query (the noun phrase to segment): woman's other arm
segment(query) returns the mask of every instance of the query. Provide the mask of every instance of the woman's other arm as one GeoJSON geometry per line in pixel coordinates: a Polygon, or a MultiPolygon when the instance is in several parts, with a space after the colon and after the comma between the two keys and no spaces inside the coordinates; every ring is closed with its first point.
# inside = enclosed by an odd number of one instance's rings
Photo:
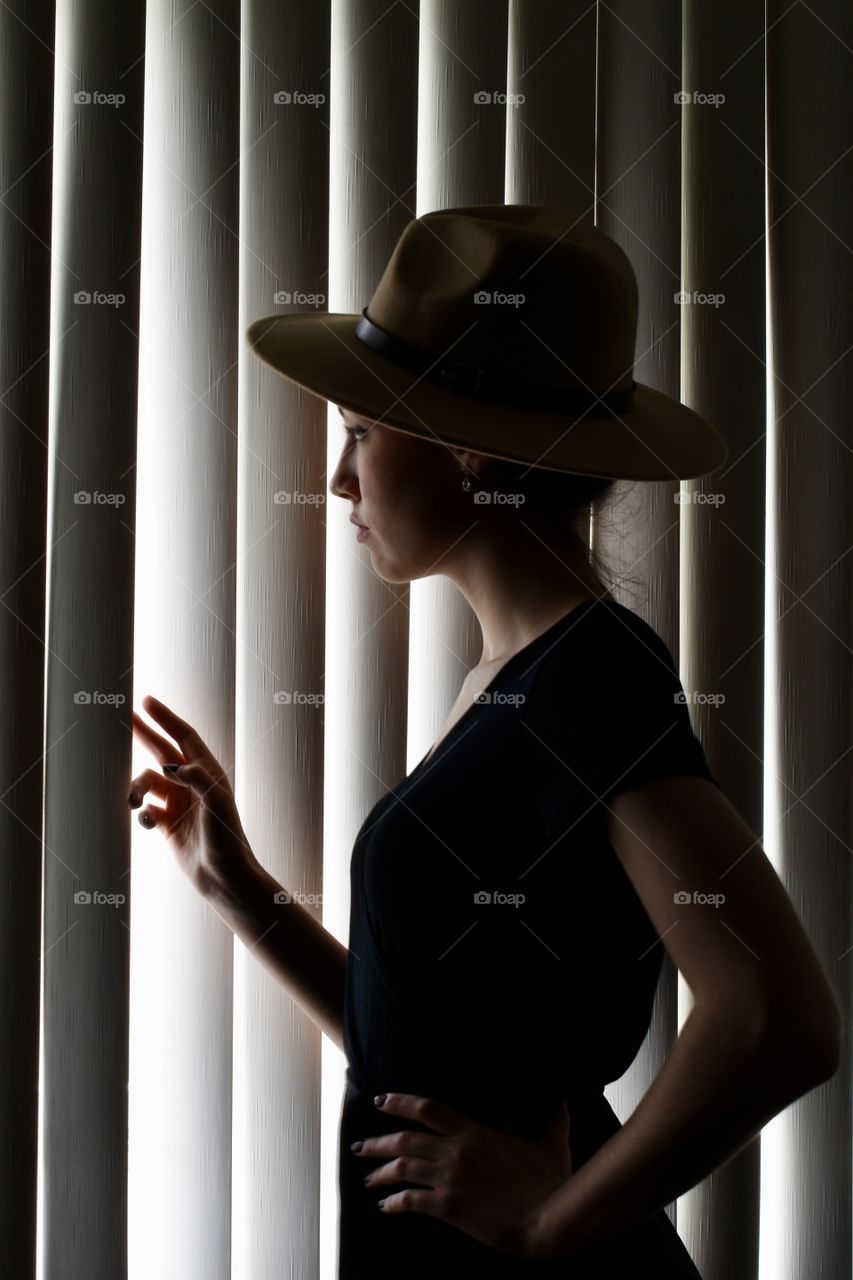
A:
{"type": "Polygon", "coordinates": [[[834,1074],[840,1062],[843,1017],[839,1002],[782,883],[758,841],[721,790],[705,779],[688,776],[659,779],[616,796],[610,811],[609,838],[660,937],[690,987],[695,1002],[664,1065],[626,1124],[546,1201],[534,1231],[545,1257],[559,1255],[648,1216],[693,1186],[745,1147],[774,1115],[834,1074]]]}

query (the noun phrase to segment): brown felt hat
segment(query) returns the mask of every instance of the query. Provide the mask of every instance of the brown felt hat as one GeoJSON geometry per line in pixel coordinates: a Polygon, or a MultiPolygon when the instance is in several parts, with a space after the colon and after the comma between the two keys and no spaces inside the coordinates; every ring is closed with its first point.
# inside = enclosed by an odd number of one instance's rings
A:
{"type": "Polygon", "coordinates": [[[513,204],[437,209],[407,223],[368,305],[359,315],[316,311],[267,316],[253,322],[245,332],[251,347],[262,359],[300,387],[367,418],[414,435],[498,457],[560,471],[639,480],[691,479],[721,467],[729,453],[718,428],[678,401],[633,380],[638,303],[637,279],[624,249],[589,220],[539,205],[513,204]]]}

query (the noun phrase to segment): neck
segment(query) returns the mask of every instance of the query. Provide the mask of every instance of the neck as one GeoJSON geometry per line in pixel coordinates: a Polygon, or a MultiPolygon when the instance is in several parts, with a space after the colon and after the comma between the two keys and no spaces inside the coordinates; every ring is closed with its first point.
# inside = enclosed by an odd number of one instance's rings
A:
{"type": "Polygon", "coordinates": [[[503,661],[529,642],[583,599],[606,595],[608,589],[593,569],[581,543],[556,549],[532,537],[523,541],[511,536],[472,537],[457,545],[453,562],[440,568],[457,585],[478,618],[483,633],[483,649],[479,667],[503,661]]]}

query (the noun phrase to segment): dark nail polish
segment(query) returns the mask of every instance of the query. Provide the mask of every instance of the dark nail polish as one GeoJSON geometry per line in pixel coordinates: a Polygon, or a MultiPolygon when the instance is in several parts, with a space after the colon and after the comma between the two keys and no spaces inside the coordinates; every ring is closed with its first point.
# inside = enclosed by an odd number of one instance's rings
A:
{"type": "Polygon", "coordinates": [[[374,1102],[376,1106],[381,1107],[383,1106],[388,1094],[382,1094],[378,1095],[374,1098],[374,1102]]]}
{"type": "Polygon", "coordinates": [[[167,763],[162,766],[164,772],[170,773],[174,773],[181,766],[176,763],[167,763]]]}
{"type": "Polygon", "coordinates": [[[146,813],[141,815],[140,820],[141,824],[147,828],[150,828],[152,824],[152,820],[150,815],[146,813]]]}
{"type": "Polygon", "coordinates": [[[356,1152],[360,1151],[363,1145],[363,1141],[359,1140],[351,1143],[351,1151],[356,1152]]]}
{"type": "Polygon", "coordinates": [[[133,808],[138,807],[141,803],[141,797],[135,791],[131,791],[128,796],[128,804],[133,808]]]}

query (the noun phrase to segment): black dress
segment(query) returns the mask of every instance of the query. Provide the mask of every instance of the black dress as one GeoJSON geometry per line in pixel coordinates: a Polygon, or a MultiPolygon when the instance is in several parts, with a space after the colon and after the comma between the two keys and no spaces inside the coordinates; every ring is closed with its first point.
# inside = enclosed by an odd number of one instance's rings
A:
{"type": "Polygon", "coordinates": [[[435,1277],[450,1263],[482,1278],[544,1276],[580,1280],[652,1275],[658,1280],[701,1280],[664,1209],[568,1258],[531,1262],[488,1247],[449,1224],[420,1213],[385,1214],[377,1201],[415,1182],[364,1188],[363,1177],[384,1161],[353,1155],[353,1140],[420,1125],[378,1111],[371,1100],[376,1093],[399,1091],[438,1099],[483,1123],[529,1138],[540,1136],[564,1099],[570,1108],[572,1165],[576,1169],[621,1127],[602,1090],[627,1070],[646,1036],[665,949],[607,838],[608,803],[617,793],[656,776],[695,774],[714,781],[692,728],[672,655],[653,627],[616,601],[583,601],[505,663],[484,693],[455,724],[429,761],[423,761],[371,809],[358,832],[351,859],[351,914],[344,1015],[347,1084],[341,1113],[339,1159],[341,1280],[435,1277]]]}

